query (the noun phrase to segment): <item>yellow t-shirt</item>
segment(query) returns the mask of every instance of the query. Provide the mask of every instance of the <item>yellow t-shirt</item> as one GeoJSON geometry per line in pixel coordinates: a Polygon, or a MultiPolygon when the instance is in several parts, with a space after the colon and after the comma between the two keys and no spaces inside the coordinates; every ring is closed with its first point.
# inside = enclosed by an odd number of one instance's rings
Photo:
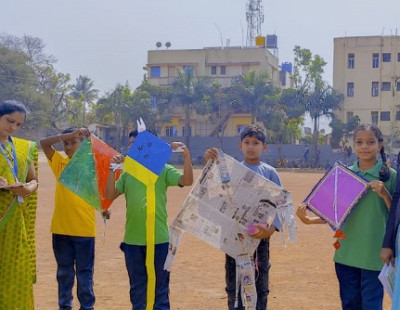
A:
{"type": "Polygon", "coordinates": [[[85,237],[94,237],[96,234],[95,219],[95,209],[59,182],[59,178],[62,172],[68,163],[70,159],[69,157],[63,157],[59,152],[55,151],[51,161],[47,160],[53,172],[57,181],[55,195],[55,207],[52,220],[51,229],[51,233],[65,235],[85,237]]]}

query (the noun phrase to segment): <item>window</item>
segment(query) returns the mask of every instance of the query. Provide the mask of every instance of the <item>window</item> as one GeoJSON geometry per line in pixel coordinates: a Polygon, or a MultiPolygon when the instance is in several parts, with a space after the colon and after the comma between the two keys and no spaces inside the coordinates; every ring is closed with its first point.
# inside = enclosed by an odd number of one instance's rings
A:
{"type": "Polygon", "coordinates": [[[150,70],[150,77],[160,77],[161,75],[161,70],[160,66],[153,66],[155,67],[151,67],[150,70]]]}
{"type": "Polygon", "coordinates": [[[211,66],[211,73],[212,75],[216,75],[217,73],[217,66],[211,66]]]}
{"type": "Polygon", "coordinates": [[[397,56],[397,61],[400,62],[400,53],[398,53],[397,56]]]}
{"type": "Polygon", "coordinates": [[[382,82],[381,86],[381,90],[384,91],[390,91],[391,89],[391,82],[382,82]]]}
{"type": "Polygon", "coordinates": [[[371,95],[372,97],[376,97],[379,96],[379,82],[372,82],[371,95]]]}
{"type": "Polygon", "coordinates": [[[383,53],[382,56],[382,62],[391,62],[391,53],[383,53]]]}
{"type": "Polygon", "coordinates": [[[349,82],[348,84],[347,82],[347,97],[353,97],[354,95],[354,84],[353,82],[349,82]]]}
{"type": "Polygon", "coordinates": [[[353,69],[355,66],[355,55],[353,54],[348,54],[348,67],[349,69],[353,69]]]}
{"type": "Polygon", "coordinates": [[[378,124],[378,112],[376,111],[372,111],[371,114],[371,123],[375,126],[379,125],[378,124]]]}
{"type": "MultiPolygon", "coordinates": [[[[186,136],[185,130],[185,126],[183,126],[182,129],[182,136],[186,136]]],[[[188,136],[192,136],[192,129],[190,125],[189,128],[188,136]]]]}
{"type": "Polygon", "coordinates": [[[186,75],[192,74],[194,76],[193,66],[187,65],[185,66],[183,66],[183,71],[185,74],[186,75]]]}
{"type": "Polygon", "coordinates": [[[397,82],[396,89],[398,91],[400,91],[400,82],[397,82]]]}
{"type": "Polygon", "coordinates": [[[382,111],[381,114],[380,120],[383,121],[390,121],[390,111],[382,111]]]}
{"type": "Polygon", "coordinates": [[[221,66],[220,69],[220,73],[221,75],[225,75],[226,73],[226,66],[221,66]]]}
{"type": "Polygon", "coordinates": [[[399,121],[400,119],[400,111],[396,111],[396,120],[399,121]]]}
{"type": "Polygon", "coordinates": [[[377,53],[373,53],[372,56],[372,68],[378,68],[379,66],[379,54],[377,53]]]}
{"type": "Polygon", "coordinates": [[[177,126],[166,126],[166,136],[169,137],[176,137],[177,135],[178,129],[177,131],[177,126]]]}

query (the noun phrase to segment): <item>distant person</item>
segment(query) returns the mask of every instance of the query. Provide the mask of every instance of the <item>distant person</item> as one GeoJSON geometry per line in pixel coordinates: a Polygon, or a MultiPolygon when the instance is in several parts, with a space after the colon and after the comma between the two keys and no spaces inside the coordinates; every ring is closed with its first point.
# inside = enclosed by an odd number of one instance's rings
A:
{"type": "MultiPolygon", "coordinates": [[[[266,150],[267,147],[265,134],[262,128],[256,125],[247,125],[240,134],[241,141],[239,147],[244,156],[243,165],[280,186],[281,186],[281,181],[276,170],[271,166],[261,161],[262,152],[266,150]]],[[[268,228],[263,225],[255,225],[257,229],[255,234],[250,236],[261,240],[254,254],[254,259],[258,261],[258,266],[255,277],[256,281],[257,303],[256,310],[267,310],[267,300],[269,292],[269,270],[270,266],[269,255],[269,238],[275,231],[281,229],[281,224],[277,216],[276,216],[272,225],[268,228]]],[[[228,297],[228,309],[233,310],[244,309],[245,304],[242,300],[240,295],[236,297],[236,285],[237,281],[236,268],[236,260],[228,255],[225,255],[225,268],[226,290],[228,297]],[[238,306],[235,308],[235,299],[238,298],[238,306]]],[[[210,159],[217,159],[219,155],[218,149],[214,148],[206,149],[204,156],[205,163],[210,159]]]]}
{"type": "Polygon", "coordinates": [[[306,145],[304,151],[303,158],[305,163],[308,162],[309,156],[309,149],[308,145],[306,145]]]}
{"type": "MultiPolygon", "coordinates": [[[[123,193],[126,201],[126,219],[124,239],[120,247],[125,256],[125,261],[130,283],[130,300],[134,310],[145,310],[147,305],[146,294],[148,282],[146,266],[146,249],[147,245],[146,234],[147,199],[146,186],[127,172],[123,172],[116,182],[114,170],[110,168],[110,172],[108,176],[105,194],[107,199],[114,200],[123,193]]],[[[167,188],[170,186],[190,186],[193,182],[193,172],[190,153],[188,148],[182,142],[172,142],[170,147],[174,150],[179,148],[183,148],[183,173],[178,170],[174,167],[168,164],[165,165],[155,184],[156,205],[155,224],[155,253],[154,264],[156,281],[155,294],[154,309],[165,310],[170,310],[169,291],[169,287],[170,273],[163,269],[168,252],[169,244],[169,234],[167,214],[167,188]]],[[[112,158],[111,163],[121,164],[124,160],[123,155],[117,155],[112,158]]],[[[132,135],[134,139],[137,136],[132,135]]]]}
{"type": "Polygon", "coordinates": [[[76,275],[77,281],[77,297],[80,303],[80,310],[94,310],[95,296],[93,289],[93,282],[96,228],[95,223],[95,212],[94,208],[72,192],[69,189],[59,182],[59,177],[80,145],[84,138],[89,136],[91,132],[86,128],[67,128],[60,134],[41,139],[40,143],[50,166],[56,179],[55,206],[51,226],[53,250],[57,264],[58,300],[59,309],[72,309],[73,305],[73,299],[72,290],[76,275]],[[61,142],[66,156],[53,148],[53,144],[61,142]]]}
{"type": "Polygon", "coordinates": [[[13,137],[25,122],[28,112],[23,104],[14,100],[0,101],[0,186],[5,188],[0,189],[0,309],[8,310],[21,309],[27,310],[34,309],[33,285],[36,281],[36,269],[35,226],[37,199],[36,193],[38,184],[35,166],[37,167],[37,147],[35,142],[13,137]],[[15,187],[6,187],[10,185],[15,185],[15,187]]]}
{"type": "MultiPolygon", "coordinates": [[[[396,184],[396,171],[386,166],[386,157],[383,144],[383,137],[381,131],[374,125],[361,125],[354,130],[354,149],[357,159],[349,168],[369,180],[367,194],[360,199],[357,205],[348,216],[341,229],[347,238],[339,240],[340,244],[334,255],[335,268],[340,290],[340,296],[343,310],[367,309],[382,310],[383,294],[383,287],[378,277],[383,266],[380,256],[388,214],[396,184]],[[376,158],[380,153],[380,159],[376,158]]],[[[306,205],[301,205],[296,213],[304,224],[318,224],[325,222],[317,216],[311,217],[307,215],[306,205]]]]}

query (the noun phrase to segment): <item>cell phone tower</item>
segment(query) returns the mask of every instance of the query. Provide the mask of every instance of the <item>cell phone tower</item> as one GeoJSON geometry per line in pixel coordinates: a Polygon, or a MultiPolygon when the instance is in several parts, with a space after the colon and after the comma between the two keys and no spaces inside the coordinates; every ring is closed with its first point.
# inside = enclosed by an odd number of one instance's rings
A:
{"type": "Polygon", "coordinates": [[[247,46],[254,46],[256,37],[261,35],[261,26],[264,21],[264,16],[263,9],[262,0],[248,0],[246,5],[246,9],[247,31],[247,46]]]}

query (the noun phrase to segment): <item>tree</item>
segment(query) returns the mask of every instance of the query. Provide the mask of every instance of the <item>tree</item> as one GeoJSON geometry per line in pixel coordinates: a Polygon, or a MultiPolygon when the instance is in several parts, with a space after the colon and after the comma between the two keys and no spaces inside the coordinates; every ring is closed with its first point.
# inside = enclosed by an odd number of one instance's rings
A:
{"type": "Polygon", "coordinates": [[[84,127],[86,124],[86,120],[87,104],[90,109],[93,103],[98,97],[99,90],[94,88],[94,82],[88,76],[84,76],[80,75],[76,80],[76,84],[73,87],[71,94],[74,99],[82,102],[83,116],[82,123],[84,127]]]}
{"type": "Polygon", "coordinates": [[[332,135],[331,143],[332,147],[337,148],[339,147],[343,137],[347,139],[351,132],[356,128],[357,128],[360,123],[360,119],[357,115],[350,118],[347,123],[343,123],[339,118],[333,117],[329,125],[332,129],[331,137],[332,135]]]}
{"type": "Polygon", "coordinates": [[[194,108],[200,114],[204,113],[208,110],[202,108],[210,103],[206,96],[209,95],[212,90],[211,84],[211,80],[207,78],[195,78],[194,75],[193,68],[191,67],[184,71],[178,71],[178,77],[176,81],[173,85],[175,95],[177,102],[184,110],[184,116],[185,114],[184,123],[184,129],[185,143],[189,148],[190,124],[190,119],[194,108]]]}
{"type": "Polygon", "coordinates": [[[267,102],[267,100],[272,101],[276,100],[275,96],[278,92],[271,82],[268,73],[264,72],[249,71],[246,75],[240,75],[237,81],[234,86],[234,88],[238,96],[239,102],[235,103],[235,110],[240,109],[244,109],[242,110],[251,113],[252,124],[257,120],[257,115],[259,115],[264,106],[267,102]]]}
{"type": "Polygon", "coordinates": [[[294,69],[293,80],[294,80],[298,103],[304,106],[306,112],[308,112],[313,121],[314,128],[313,133],[313,149],[312,156],[316,161],[317,153],[319,130],[319,121],[322,116],[332,117],[333,113],[332,111],[339,108],[343,101],[344,97],[341,93],[329,86],[322,78],[323,68],[326,64],[323,58],[318,55],[313,55],[309,49],[303,49],[299,46],[295,46],[294,51],[294,69]]]}

